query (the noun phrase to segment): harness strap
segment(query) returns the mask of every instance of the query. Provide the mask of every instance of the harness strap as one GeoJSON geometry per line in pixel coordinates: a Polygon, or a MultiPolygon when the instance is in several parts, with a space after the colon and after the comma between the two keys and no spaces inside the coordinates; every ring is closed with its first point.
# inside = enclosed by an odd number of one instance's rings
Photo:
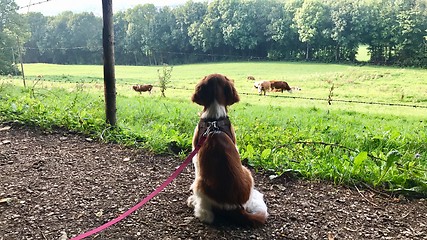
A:
{"type": "Polygon", "coordinates": [[[202,136],[206,136],[207,138],[207,135],[213,132],[218,132],[218,131],[226,133],[232,140],[235,144],[234,140],[234,136],[231,130],[231,123],[228,117],[222,117],[224,118],[216,119],[200,119],[200,120],[198,124],[198,140],[199,142],[202,136]]]}

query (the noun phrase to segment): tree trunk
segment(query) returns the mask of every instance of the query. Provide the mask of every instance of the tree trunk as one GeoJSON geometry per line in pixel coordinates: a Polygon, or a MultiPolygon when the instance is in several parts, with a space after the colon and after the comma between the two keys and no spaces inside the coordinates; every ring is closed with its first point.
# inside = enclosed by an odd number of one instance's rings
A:
{"type": "Polygon", "coordinates": [[[340,49],[339,45],[337,45],[335,51],[335,60],[337,63],[340,58],[340,49]]]}
{"type": "Polygon", "coordinates": [[[307,41],[306,50],[306,60],[309,60],[309,44],[307,41]]]}

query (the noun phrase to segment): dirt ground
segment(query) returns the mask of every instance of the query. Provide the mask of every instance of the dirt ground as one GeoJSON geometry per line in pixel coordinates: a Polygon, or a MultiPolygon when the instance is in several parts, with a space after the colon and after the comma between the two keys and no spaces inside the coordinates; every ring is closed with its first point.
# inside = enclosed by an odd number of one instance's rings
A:
{"type": "MultiPolygon", "coordinates": [[[[2,123],[0,127],[0,240],[25,239],[68,239],[99,226],[116,217],[137,203],[165,180],[182,162],[179,158],[171,156],[156,156],[141,150],[133,149],[114,144],[99,143],[83,136],[64,131],[46,133],[39,130],[18,125],[2,123]]],[[[368,190],[343,187],[320,181],[310,181],[280,177],[272,179],[265,173],[254,173],[256,187],[265,194],[270,216],[266,225],[260,228],[243,228],[226,221],[221,221],[211,225],[204,224],[194,217],[191,209],[186,206],[186,199],[190,195],[189,188],[193,178],[192,167],[188,166],[166,189],[129,217],[88,239],[427,239],[427,199],[407,199],[397,196],[391,197],[368,190]]]]}

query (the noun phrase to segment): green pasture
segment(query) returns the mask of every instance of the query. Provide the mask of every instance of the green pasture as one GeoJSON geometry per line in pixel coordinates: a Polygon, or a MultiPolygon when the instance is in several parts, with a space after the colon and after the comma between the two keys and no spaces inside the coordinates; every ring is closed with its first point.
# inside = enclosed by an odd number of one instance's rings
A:
{"type": "MultiPolygon", "coordinates": [[[[309,100],[313,98],[328,99],[332,85],[332,100],[343,100],[373,102],[384,104],[427,105],[427,70],[384,67],[356,66],[331,64],[264,62],[241,62],[239,63],[197,64],[173,66],[170,89],[166,91],[166,96],[183,99],[189,99],[196,83],[204,76],[211,73],[222,73],[235,81],[236,88],[242,95],[242,101],[267,105],[290,106],[299,106],[308,107],[313,106],[330,109],[332,108],[373,113],[387,113],[408,116],[422,116],[426,109],[406,108],[402,111],[392,107],[373,106],[369,104],[356,104],[334,103],[330,106],[325,101],[309,100]],[[260,99],[253,85],[253,81],[246,80],[249,75],[254,76],[257,80],[284,80],[292,86],[300,87],[303,91],[295,91],[291,94],[287,93],[270,93],[269,97],[260,99]]],[[[103,90],[103,66],[79,65],[25,64],[25,71],[30,87],[32,82],[28,80],[37,80],[37,86],[53,84],[52,86],[64,86],[63,83],[80,83],[92,87],[94,91],[103,90]]],[[[162,66],[115,66],[118,95],[129,96],[138,96],[138,94],[130,89],[133,84],[149,84],[158,85],[158,70],[161,70],[162,66]]],[[[154,88],[154,96],[160,95],[158,88],[154,88]]]]}
{"type": "Polygon", "coordinates": [[[364,66],[306,63],[260,62],[239,62],[233,63],[199,64],[173,66],[171,82],[166,92],[166,98],[160,97],[158,86],[158,70],[162,70],[162,66],[116,66],[118,128],[112,128],[104,124],[103,66],[77,66],[42,64],[25,64],[25,71],[27,88],[23,88],[23,79],[2,77],[0,81],[0,121],[17,121],[46,128],[63,127],[90,135],[99,139],[147,149],[157,153],[170,153],[184,157],[191,149],[191,138],[201,107],[191,102],[190,98],[196,84],[202,77],[211,73],[223,73],[234,81],[241,98],[240,102],[230,107],[230,116],[236,130],[241,157],[258,170],[265,170],[278,175],[286,173],[311,178],[320,178],[351,185],[364,184],[381,189],[427,195],[427,125],[425,120],[427,111],[427,70],[364,66]],[[303,90],[290,93],[271,92],[264,96],[258,95],[252,81],[247,80],[248,74],[259,80],[283,80],[303,90]],[[132,84],[149,84],[155,85],[152,95],[145,93],[140,94],[132,90],[132,84]],[[340,100],[364,102],[360,103],[344,102],[340,100]],[[331,105],[325,100],[331,97],[331,105]]]}
{"type": "Polygon", "coordinates": [[[358,52],[356,56],[356,59],[361,62],[366,62],[370,60],[370,54],[368,48],[368,46],[366,45],[360,45],[358,49],[358,52]]]}

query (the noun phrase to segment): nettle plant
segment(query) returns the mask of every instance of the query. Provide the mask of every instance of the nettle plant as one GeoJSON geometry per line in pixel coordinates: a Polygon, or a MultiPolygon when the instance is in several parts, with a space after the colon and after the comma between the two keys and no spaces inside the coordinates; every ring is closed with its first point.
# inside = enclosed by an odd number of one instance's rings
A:
{"type": "Polygon", "coordinates": [[[158,74],[159,81],[161,93],[162,97],[165,97],[165,93],[164,93],[168,86],[168,85],[171,81],[171,73],[173,69],[172,65],[170,68],[167,64],[163,64],[163,67],[161,72],[160,69],[157,70],[158,74]]]}

